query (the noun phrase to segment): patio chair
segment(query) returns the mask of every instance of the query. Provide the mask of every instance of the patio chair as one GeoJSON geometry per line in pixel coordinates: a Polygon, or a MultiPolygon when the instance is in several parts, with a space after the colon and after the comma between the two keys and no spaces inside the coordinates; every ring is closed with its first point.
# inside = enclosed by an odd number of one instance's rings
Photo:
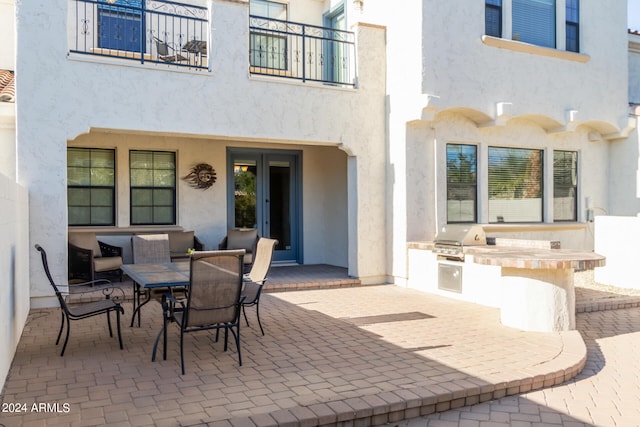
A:
{"type": "Polygon", "coordinates": [[[274,239],[260,238],[257,243],[256,256],[249,273],[245,274],[243,278],[244,282],[242,295],[245,297],[242,304],[242,310],[245,321],[248,327],[249,324],[245,309],[247,307],[256,306],[256,315],[260,330],[263,336],[265,335],[259,314],[259,305],[261,293],[271,266],[275,246],[277,245],[278,241],[274,239]]]}
{"type": "Polygon", "coordinates": [[[182,55],[178,52],[166,42],[154,37],[154,40],[156,44],[158,59],[164,62],[168,62],[172,63],[176,62],[189,61],[189,58],[182,55]]]}
{"type": "Polygon", "coordinates": [[[163,338],[163,359],[166,360],[167,350],[167,327],[170,322],[176,323],[180,330],[180,353],[182,374],[185,375],[184,352],[184,335],[193,332],[224,329],[225,333],[224,341],[224,351],[227,351],[229,330],[235,339],[239,365],[242,365],[240,346],[240,313],[242,301],[241,293],[242,283],[242,258],[245,250],[228,250],[226,251],[206,251],[193,253],[190,259],[190,283],[187,293],[186,301],[177,299],[170,293],[164,293],[162,300],[164,322],[161,330],[158,334],[154,343],[151,361],[155,361],[157,348],[161,334],[163,338]]]}
{"type": "Polygon", "coordinates": [[[133,264],[154,264],[167,263],[171,262],[169,236],[168,234],[150,234],[148,235],[136,235],[132,236],[132,246],[133,264]]]}
{"type": "Polygon", "coordinates": [[[253,258],[256,251],[257,242],[259,238],[257,229],[250,229],[239,228],[235,229],[229,229],[226,236],[224,238],[220,243],[218,247],[219,250],[241,249],[245,249],[245,255],[243,259],[244,265],[243,271],[247,274],[250,270],[253,262],[253,258]]]}
{"type": "Polygon", "coordinates": [[[69,280],[89,281],[107,277],[116,276],[121,283],[122,279],[122,272],[119,267],[123,264],[122,251],[121,247],[110,245],[101,241],[97,240],[96,234],[91,232],[70,232],[68,235],[68,264],[69,280]]]}
{"type": "MultiPolygon", "coordinates": [[[[169,234],[149,234],[147,235],[135,235],[131,237],[133,262],[135,264],[156,264],[171,263],[169,234]]],[[[144,305],[153,298],[160,300],[163,293],[169,290],[168,288],[159,288],[151,290],[142,288],[139,284],[134,282],[133,285],[133,296],[136,300],[137,306],[131,320],[131,326],[133,326],[135,319],[137,313],[138,325],[140,327],[141,319],[141,312],[140,307],[144,305]],[[144,295],[144,301],[140,301],[144,295]]],[[[173,290],[182,292],[183,288],[173,290]]]]}
{"type": "Polygon", "coordinates": [[[50,283],[54,290],[60,304],[62,321],[56,342],[58,346],[66,320],[66,335],[60,356],[64,356],[70,333],[70,324],[72,320],[80,320],[99,315],[106,314],[110,337],[113,337],[110,315],[112,311],[116,311],[116,320],[119,344],[122,351],[123,345],[121,334],[120,316],[124,311],[119,302],[124,299],[124,292],[119,288],[111,287],[109,281],[105,279],[101,279],[88,282],[68,285],[69,293],[76,295],[101,292],[105,298],[86,302],[72,304],[68,303],[55,283],[49,269],[46,252],[38,243],[34,247],[40,252],[45,273],[50,283]],[[115,290],[120,291],[121,295],[114,295],[115,290]]]}

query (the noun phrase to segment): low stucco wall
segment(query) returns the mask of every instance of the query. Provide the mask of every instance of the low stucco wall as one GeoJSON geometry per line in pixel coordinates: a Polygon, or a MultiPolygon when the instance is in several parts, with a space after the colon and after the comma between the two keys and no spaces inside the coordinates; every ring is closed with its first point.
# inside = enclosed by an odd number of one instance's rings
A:
{"type": "Polygon", "coordinates": [[[0,389],[2,389],[12,361],[29,312],[29,276],[28,261],[29,257],[28,238],[28,192],[24,187],[20,186],[7,176],[0,174],[0,236],[0,286],[1,304],[0,309],[0,373],[0,389]]]}
{"type": "Polygon", "coordinates": [[[596,282],[617,287],[640,289],[640,281],[638,281],[638,255],[637,244],[640,240],[640,217],[606,216],[595,216],[595,252],[606,256],[606,265],[595,269],[594,278],[596,282]]]}

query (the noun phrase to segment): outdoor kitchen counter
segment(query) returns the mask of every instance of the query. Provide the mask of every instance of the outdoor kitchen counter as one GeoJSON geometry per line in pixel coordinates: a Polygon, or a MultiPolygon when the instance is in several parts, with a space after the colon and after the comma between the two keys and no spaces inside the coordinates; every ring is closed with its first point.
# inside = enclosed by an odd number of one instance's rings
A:
{"type": "Polygon", "coordinates": [[[592,252],[582,252],[573,250],[491,246],[467,247],[465,252],[476,264],[501,266],[502,286],[501,320],[504,325],[529,331],[538,331],[545,332],[570,330],[575,329],[575,303],[574,270],[586,270],[605,265],[605,257],[592,252]]]}

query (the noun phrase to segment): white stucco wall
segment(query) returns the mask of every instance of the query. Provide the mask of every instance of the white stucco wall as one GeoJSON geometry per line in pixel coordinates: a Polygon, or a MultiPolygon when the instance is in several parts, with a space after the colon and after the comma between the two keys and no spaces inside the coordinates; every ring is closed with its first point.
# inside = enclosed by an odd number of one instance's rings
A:
{"type": "Polygon", "coordinates": [[[465,301],[492,307],[498,307],[502,306],[501,289],[501,268],[497,266],[491,266],[475,264],[472,256],[466,256],[464,262],[439,261],[436,254],[428,249],[408,249],[408,274],[407,287],[449,298],[465,301]],[[460,267],[460,276],[461,287],[460,292],[444,289],[439,286],[439,263],[447,264],[460,267]]]}
{"type": "MultiPolygon", "coordinates": [[[[0,386],[4,383],[29,312],[29,298],[30,294],[29,281],[29,240],[28,219],[29,215],[28,206],[28,194],[25,188],[16,184],[14,179],[0,173],[0,236],[0,286],[1,303],[0,318],[0,382],[0,386]]],[[[8,155],[0,146],[0,155],[8,155]]]]}
{"type": "Polygon", "coordinates": [[[606,210],[598,209],[594,212],[601,215],[605,214],[621,216],[634,216],[640,213],[640,136],[636,128],[627,138],[611,144],[610,149],[609,167],[610,171],[608,187],[609,187],[609,202],[606,210]]]}
{"type": "MultiPolygon", "coordinates": [[[[254,78],[248,75],[248,3],[214,0],[210,56],[211,72],[179,72],[127,62],[108,61],[67,55],[66,0],[20,2],[18,6],[18,90],[28,94],[18,104],[18,177],[21,184],[30,189],[30,239],[45,246],[56,265],[66,265],[66,144],[92,129],[91,137],[100,132],[111,133],[111,147],[129,146],[131,135],[153,135],[147,145],[161,147],[175,146],[170,137],[197,138],[203,140],[180,145],[181,168],[196,158],[207,140],[228,141],[288,149],[293,146],[316,145],[340,147],[357,160],[357,169],[350,169],[331,179],[345,179],[344,174],[357,174],[358,178],[346,176],[350,213],[338,212],[347,220],[340,231],[332,231],[326,238],[339,234],[348,226],[351,240],[348,246],[350,273],[369,280],[384,280],[386,255],[384,245],[385,204],[384,193],[385,136],[384,73],[379,67],[385,56],[384,29],[363,25],[355,27],[359,45],[359,88],[349,89],[294,83],[279,79],[254,78]],[[192,157],[183,154],[193,150],[192,157]]],[[[180,212],[180,226],[201,230],[208,245],[224,234],[225,222],[207,229],[195,218],[205,212],[202,206],[192,213],[180,212]]],[[[42,271],[32,265],[33,298],[50,295],[49,289],[41,285],[42,271]]],[[[329,260],[344,256],[344,244],[334,253],[304,249],[311,259],[329,260]]],[[[223,167],[214,159],[219,181],[211,192],[217,200],[224,186],[223,167]]],[[[223,155],[223,145],[213,148],[207,145],[213,156],[223,155]]],[[[225,218],[225,204],[221,203],[213,212],[225,218]]],[[[126,188],[119,188],[119,203],[127,201],[126,188]]],[[[53,274],[59,280],[65,280],[66,270],[60,269],[53,274]]],[[[344,189],[332,197],[337,202],[344,202],[344,189]]],[[[188,203],[184,191],[180,191],[179,204],[188,203]]],[[[305,200],[315,200],[312,193],[303,195],[305,200]]],[[[37,255],[31,251],[32,262],[37,255]]]]}
{"type": "Polygon", "coordinates": [[[606,257],[606,265],[595,269],[594,278],[596,282],[622,288],[640,289],[637,270],[637,249],[634,244],[640,237],[640,217],[634,216],[603,216],[595,216],[595,252],[606,257]]]}
{"type": "MultiPolygon", "coordinates": [[[[604,121],[622,128],[626,121],[628,61],[626,19],[626,2],[580,2],[580,50],[582,56],[589,56],[585,63],[532,53],[523,53],[487,45],[481,40],[485,31],[484,2],[465,1],[462,8],[458,2],[442,2],[431,0],[425,2],[422,16],[423,42],[423,92],[439,96],[440,108],[468,107],[495,118],[497,102],[508,102],[507,116],[542,115],[563,125],[567,125],[567,110],[576,110],[575,123],[598,122],[604,121]],[[451,24],[455,16],[455,25],[451,24]]],[[[565,44],[559,31],[557,35],[558,44],[565,44]]]]}

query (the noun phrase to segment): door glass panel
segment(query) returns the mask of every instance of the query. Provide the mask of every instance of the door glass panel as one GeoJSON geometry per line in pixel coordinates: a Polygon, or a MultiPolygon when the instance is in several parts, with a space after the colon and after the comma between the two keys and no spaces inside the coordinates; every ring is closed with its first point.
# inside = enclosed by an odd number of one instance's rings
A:
{"type": "Polygon", "coordinates": [[[256,191],[257,161],[253,160],[234,160],[234,184],[235,218],[234,227],[239,228],[257,228],[256,191]]]}
{"type": "Polygon", "coordinates": [[[291,196],[291,169],[290,162],[286,161],[269,161],[269,217],[270,237],[278,240],[277,250],[291,250],[291,208],[290,204],[291,196]]]}

